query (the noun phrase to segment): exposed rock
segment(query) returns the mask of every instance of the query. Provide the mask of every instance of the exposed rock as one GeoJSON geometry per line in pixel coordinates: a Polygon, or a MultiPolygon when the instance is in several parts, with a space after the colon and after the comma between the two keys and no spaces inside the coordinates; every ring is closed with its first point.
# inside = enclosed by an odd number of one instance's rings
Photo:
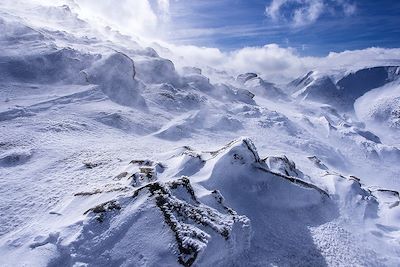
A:
{"type": "Polygon", "coordinates": [[[240,74],[236,79],[239,83],[243,84],[249,80],[254,78],[258,77],[258,75],[254,73],[247,73],[243,74],[240,74]]]}

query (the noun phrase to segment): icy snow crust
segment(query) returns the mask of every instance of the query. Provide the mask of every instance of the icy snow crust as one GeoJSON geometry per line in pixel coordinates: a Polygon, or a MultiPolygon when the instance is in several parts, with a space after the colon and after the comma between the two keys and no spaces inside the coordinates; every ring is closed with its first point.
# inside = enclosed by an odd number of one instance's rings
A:
{"type": "Polygon", "coordinates": [[[400,262],[400,172],[398,83],[399,67],[389,66],[331,74],[313,71],[281,88],[262,79],[256,73],[247,73],[220,83],[194,66],[176,70],[173,61],[159,57],[155,49],[142,47],[139,43],[108,28],[100,31],[78,17],[69,6],[47,7],[36,5],[15,9],[6,4],[0,4],[0,45],[3,52],[0,58],[0,233],[0,266],[307,266],[398,266],[400,262]],[[52,19],[44,22],[39,14],[45,14],[52,19]]]}

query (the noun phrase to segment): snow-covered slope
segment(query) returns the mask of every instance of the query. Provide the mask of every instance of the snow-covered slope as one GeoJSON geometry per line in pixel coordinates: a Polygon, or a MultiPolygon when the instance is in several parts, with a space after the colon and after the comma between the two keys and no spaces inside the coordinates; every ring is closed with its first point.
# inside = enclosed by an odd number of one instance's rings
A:
{"type": "Polygon", "coordinates": [[[397,80],[397,82],[390,83],[383,87],[372,90],[364,95],[356,101],[355,106],[356,114],[361,118],[366,121],[373,121],[376,123],[383,123],[387,126],[391,128],[398,129],[400,128],[399,104],[400,94],[400,84],[397,80]]]}
{"type": "Polygon", "coordinates": [[[155,49],[141,45],[140,39],[123,35],[109,28],[99,28],[80,18],[77,4],[62,7],[7,2],[0,4],[0,48],[0,181],[0,266],[246,266],[345,266],[395,266],[400,264],[399,192],[400,188],[400,153],[398,139],[398,67],[381,67],[326,75],[315,71],[282,89],[251,72],[230,79],[231,74],[211,68],[203,70],[191,65],[177,70],[173,61],[159,56],[155,49]],[[371,121],[389,125],[389,131],[381,131],[371,121]],[[356,116],[351,112],[354,103],[356,116]]]}
{"type": "Polygon", "coordinates": [[[88,191],[78,191],[56,207],[36,224],[9,235],[1,249],[6,263],[10,266],[28,264],[32,266],[49,265],[55,266],[64,265],[147,265],[151,266],[178,263],[188,267],[194,263],[207,266],[241,264],[262,265],[268,263],[283,265],[319,265],[324,264],[341,265],[351,263],[357,265],[378,264],[383,258],[389,264],[395,264],[397,260],[396,252],[378,251],[379,246],[390,246],[390,237],[396,239],[398,235],[399,198],[398,193],[379,189],[365,190],[355,177],[348,177],[326,170],[311,183],[309,177],[298,170],[293,162],[284,157],[269,157],[261,159],[252,141],[246,138],[236,140],[214,152],[198,152],[187,146],[161,156],[164,160],[134,159],[120,173],[106,183],[88,191]],[[356,248],[360,236],[370,239],[372,243],[356,248]],[[386,222],[388,216],[392,217],[391,223],[386,222]],[[337,255],[332,255],[333,250],[338,251],[337,255]],[[357,224],[367,228],[356,228],[357,224]]]}
{"type": "Polygon", "coordinates": [[[367,125],[376,132],[385,137],[385,142],[398,144],[400,139],[398,132],[400,128],[400,85],[399,81],[395,81],[384,86],[372,90],[356,100],[354,106],[357,117],[366,122],[367,125]]]}
{"type": "Polygon", "coordinates": [[[307,73],[304,77],[299,78],[289,83],[288,87],[295,97],[317,101],[330,104],[340,109],[343,109],[347,111],[352,110],[354,101],[369,91],[383,86],[398,79],[400,74],[400,66],[378,66],[354,71],[331,75],[315,71],[307,73]]]}

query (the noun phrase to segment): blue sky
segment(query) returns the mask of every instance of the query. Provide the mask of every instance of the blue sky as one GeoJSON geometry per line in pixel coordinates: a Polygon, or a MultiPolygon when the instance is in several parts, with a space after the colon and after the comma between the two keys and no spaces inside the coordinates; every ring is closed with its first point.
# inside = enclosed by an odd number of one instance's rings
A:
{"type": "Polygon", "coordinates": [[[389,48],[400,47],[400,1],[395,0],[274,0],[170,0],[170,30],[167,38],[177,44],[190,44],[201,46],[216,47],[224,51],[228,51],[251,46],[262,46],[266,44],[275,43],[282,47],[293,47],[302,55],[323,56],[332,51],[338,52],[346,50],[361,49],[374,46],[389,48]]]}

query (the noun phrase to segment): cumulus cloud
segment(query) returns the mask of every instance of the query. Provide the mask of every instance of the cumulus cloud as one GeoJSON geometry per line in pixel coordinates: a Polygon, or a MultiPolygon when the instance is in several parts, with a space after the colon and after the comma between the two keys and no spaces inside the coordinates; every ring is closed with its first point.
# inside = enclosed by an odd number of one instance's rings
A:
{"type": "Polygon", "coordinates": [[[238,70],[241,72],[245,72],[245,70],[259,73],[271,80],[278,81],[290,79],[294,75],[301,73],[304,68],[303,62],[301,60],[294,49],[290,48],[283,48],[275,44],[269,44],[262,47],[248,47],[232,52],[228,54],[228,65],[224,67],[234,66],[234,68],[229,68],[233,71],[238,70]]]}
{"type": "Polygon", "coordinates": [[[356,10],[356,5],[345,0],[272,0],[270,4],[266,6],[265,14],[275,22],[285,22],[294,27],[303,27],[314,23],[325,13],[329,12],[334,13],[338,10],[346,16],[354,14],[356,10]]]}
{"type": "Polygon", "coordinates": [[[180,46],[164,43],[163,46],[169,47],[168,51],[159,50],[160,55],[170,58],[174,61],[178,68],[184,66],[194,66],[202,68],[206,68],[210,67],[218,70],[222,70],[233,76],[247,72],[255,72],[261,75],[270,81],[279,83],[288,81],[295,77],[302,75],[307,68],[304,61],[305,58],[301,58],[297,53],[295,49],[289,48],[283,48],[276,44],[270,44],[260,47],[248,47],[229,52],[223,52],[217,48],[213,48],[193,46],[180,46]]]}
{"type": "Polygon", "coordinates": [[[400,64],[400,49],[371,48],[359,50],[347,51],[339,53],[330,53],[324,57],[308,57],[302,56],[293,48],[283,48],[276,44],[270,44],[260,47],[248,47],[230,52],[223,52],[216,48],[212,48],[192,46],[179,46],[167,44],[162,45],[169,47],[170,52],[166,53],[160,52],[162,56],[172,58],[178,66],[190,65],[202,68],[209,67],[226,71],[232,75],[236,75],[246,72],[253,72],[257,73],[269,81],[277,83],[285,83],[306,73],[311,70],[317,70],[336,73],[346,70],[356,70],[362,68],[380,65],[396,65],[400,64]]]}

